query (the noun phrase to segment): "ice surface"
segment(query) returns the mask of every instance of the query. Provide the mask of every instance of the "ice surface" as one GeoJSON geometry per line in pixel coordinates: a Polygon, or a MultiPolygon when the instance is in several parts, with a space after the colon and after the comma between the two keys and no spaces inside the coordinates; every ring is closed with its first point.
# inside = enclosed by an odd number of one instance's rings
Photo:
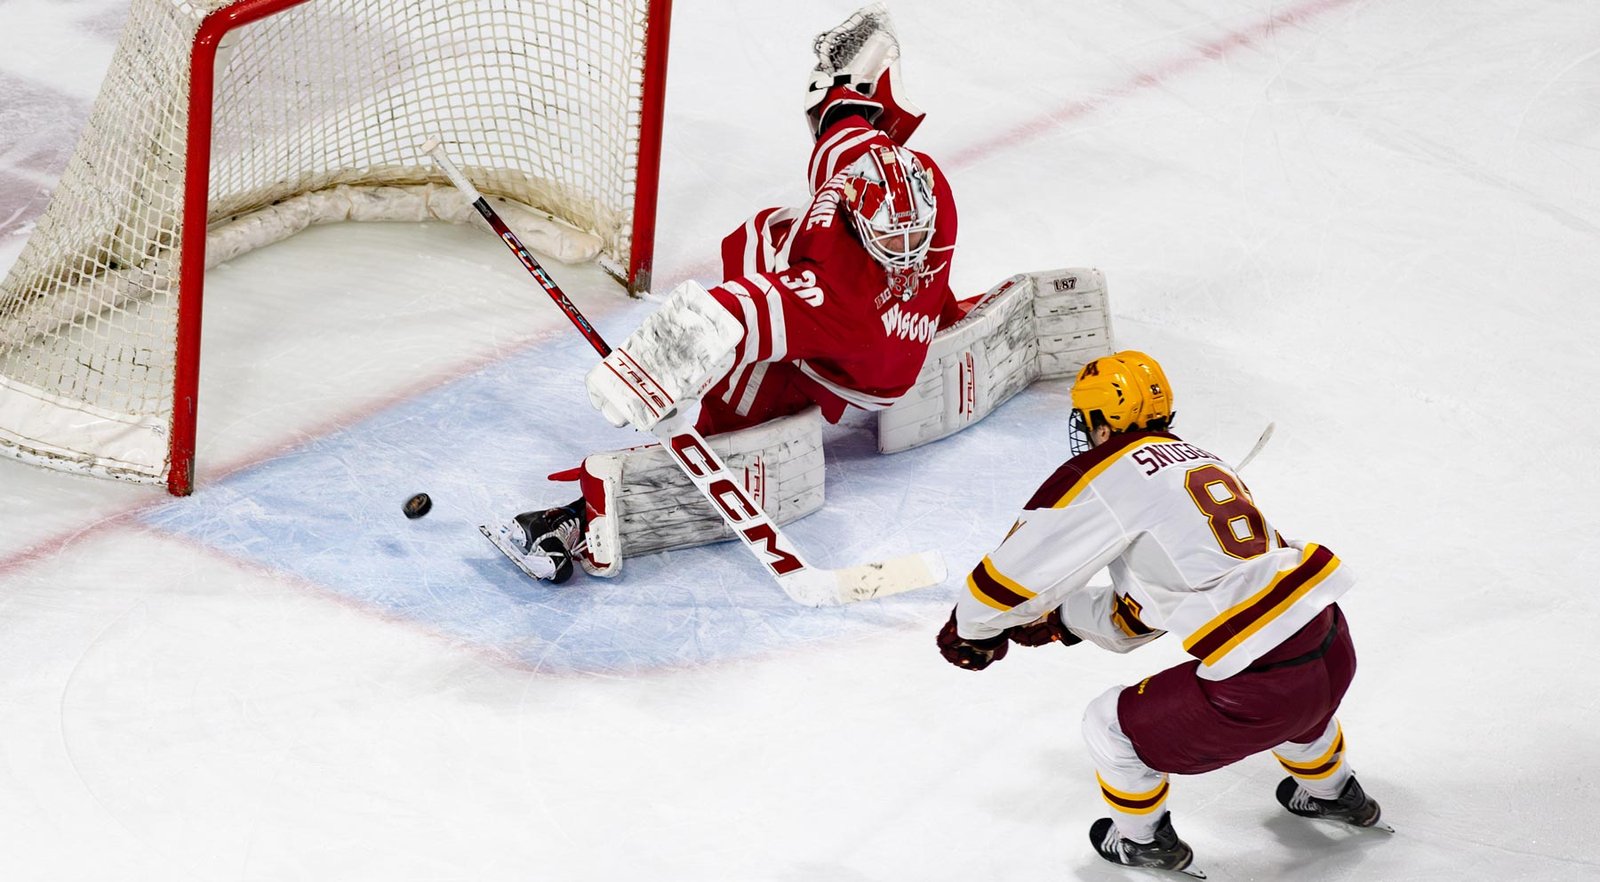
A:
{"type": "MultiPolygon", "coordinates": [[[[822,612],[794,606],[731,545],[630,560],[622,579],[552,588],[525,581],[476,534],[481,519],[571,497],[544,477],[592,449],[634,442],[581,405],[580,375],[592,356],[499,244],[471,228],[380,225],[318,229],[215,270],[208,279],[198,493],[192,497],[0,464],[0,875],[9,880],[1038,880],[1131,878],[1087,849],[1086,827],[1103,813],[1077,727],[1088,700],[1183,658],[1165,640],[1124,658],[1082,647],[1018,652],[980,675],[944,665],[932,646],[958,585],[822,612]],[[436,499],[429,517],[407,522],[399,505],[419,489],[436,499]]],[[[1352,763],[1399,833],[1367,836],[1288,817],[1271,797],[1282,770],[1267,756],[1173,783],[1173,817],[1213,879],[1570,880],[1599,878],[1600,676],[1590,636],[1600,621],[1595,386],[1600,272],[1600,7],[1554,0],[1468,4],[1349,0],[1092,3],[896,1],[908,87],[930,115],[915,144],[943,158],[963,214],[955,283],[973,293],[1016,271],[1091,264],[1106,270],[1119,342],[1161,357],[1175,385],[1181,435],[1228,458],[1242,455],[1270,419],[1278,432],[1245,476],[1275,527],[1332,546],[1362,577],[1345,604],[1362,664],[1342,715],[1352,763]]],[[[756,207],[800,200],[807,143],[798,109],[812,35],[845,17],[851,3],[676,4],[657,279],[713,278],[717,239],[756,207]]],[[[860,415],[829,431],[829,507],[792,528],[807,553],[830,565],[937,547],[960,573],[1000,538],[1031,489],[1066,456],[1063,386],[1040,383],[971,431],[920,451],[881,458],[860,415]]],[[[120,1],[0,3],[0,268],[9,265],[71,145],[114,41],[120,1]]],[[[620,340],[649,305],[622,300],[593,268],[550,268],[606,335],[620,340]]]]}

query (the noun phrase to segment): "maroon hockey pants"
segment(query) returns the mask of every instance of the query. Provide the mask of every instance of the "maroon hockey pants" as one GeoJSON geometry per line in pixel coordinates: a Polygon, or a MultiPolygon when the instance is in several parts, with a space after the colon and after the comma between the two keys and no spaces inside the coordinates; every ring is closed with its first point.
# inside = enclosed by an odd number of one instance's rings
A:
{"type": "Polygon", "coordinates": [[[1152,769],[1166,773],[1195,774],[1210,771],[1287,742],[1308,743],[1322,735],[1353,678],[1357,659],[1342,612],[1335,603],[1243,672],[1218,682],[1197,677],[1198,660],[1173,667],[1121,692],[1118,702],[1118,721],[1142,761],[1152,769]]]}

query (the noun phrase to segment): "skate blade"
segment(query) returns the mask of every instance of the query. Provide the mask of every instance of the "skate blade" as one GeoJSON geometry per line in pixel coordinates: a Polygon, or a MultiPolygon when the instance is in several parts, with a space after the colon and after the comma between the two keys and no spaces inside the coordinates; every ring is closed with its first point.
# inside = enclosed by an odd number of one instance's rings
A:
{"type": "Polygon", "coordinates": [[[1396,832],[1392,826],[1381,820],[1369,826],[1362,826],[1348,821],[1329,818],[1310,818],[1309,820],[1326,824],[1330,824],[1350,830],[1360,832],[1367,832],[1372,831],[1392,834],[1396,832]]]}
{"type": "Polygon", "coordinates": [[[533,562],[515,546],[508,537],[508,528],[501,526],[480,525],[479,530],[494,546],[524,574],[539,581],[549,581],[554,575],[554,568],[546,558],[536,558],[533,562]],[[540,562],[545,563],[549,570],[535,565],[540,562]]]}
{"type": "Polygon", "coordinates": [[[1198,879],[1208,879],[1207,874],[1202,870],[1192,865],[1179,871],[1183,874],[1198,879]]]}

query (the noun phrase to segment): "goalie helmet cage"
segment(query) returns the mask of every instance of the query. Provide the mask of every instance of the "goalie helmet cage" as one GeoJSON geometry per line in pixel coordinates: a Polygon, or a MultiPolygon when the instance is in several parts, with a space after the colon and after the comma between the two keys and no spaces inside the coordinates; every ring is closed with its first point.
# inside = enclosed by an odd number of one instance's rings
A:
{"type": "Polygon", "coordinates": [[[343,220],[466,220],[477,216],[417,146],[430,137],[449,143],[481,191],[515,209],[533,243],[549,243],[560,257],[592,257],[635,292],[649,288],[671,0],[136,0],[88,122],[49,206],[0,288],[0,453],[56,469],[166,485],[175,496],[193,488],[201,308],[205,268],[318,223],[343,220]]]}

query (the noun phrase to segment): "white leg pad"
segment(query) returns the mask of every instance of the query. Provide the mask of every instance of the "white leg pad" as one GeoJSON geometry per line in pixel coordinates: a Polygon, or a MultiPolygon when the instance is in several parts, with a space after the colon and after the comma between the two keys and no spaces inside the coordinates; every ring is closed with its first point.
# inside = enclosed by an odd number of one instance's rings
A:
{"type": "MultiPolygon", "coordinates": [[[[591,521],[587,535],[592,556],[608,565],[595,575],[615,575],[625,557],[707,544],[735,538],[723,520],[658,444],[589,456],[585,461],[584,470],[603,481],[606,517],[591,521]]],[[[773,420],[751,428],[712,437],[707,440],[756,503],[780,525],[820,510],[824,501],[825,475],[820,412],[814,407],[794,415],[773,420]]]]}
{"type": "Polygon", "coordinates": [[[1015,275],[991,289],[964,319],[936,334],[916,383],[896,404],[879,412],[878,445],[880,453],[896,453],[944,438],[983,418],[1036,379],[1072,375],[1087,361],[1114,352],[1105,279],[1099,269],[1071,268],[1015,275]]]}

